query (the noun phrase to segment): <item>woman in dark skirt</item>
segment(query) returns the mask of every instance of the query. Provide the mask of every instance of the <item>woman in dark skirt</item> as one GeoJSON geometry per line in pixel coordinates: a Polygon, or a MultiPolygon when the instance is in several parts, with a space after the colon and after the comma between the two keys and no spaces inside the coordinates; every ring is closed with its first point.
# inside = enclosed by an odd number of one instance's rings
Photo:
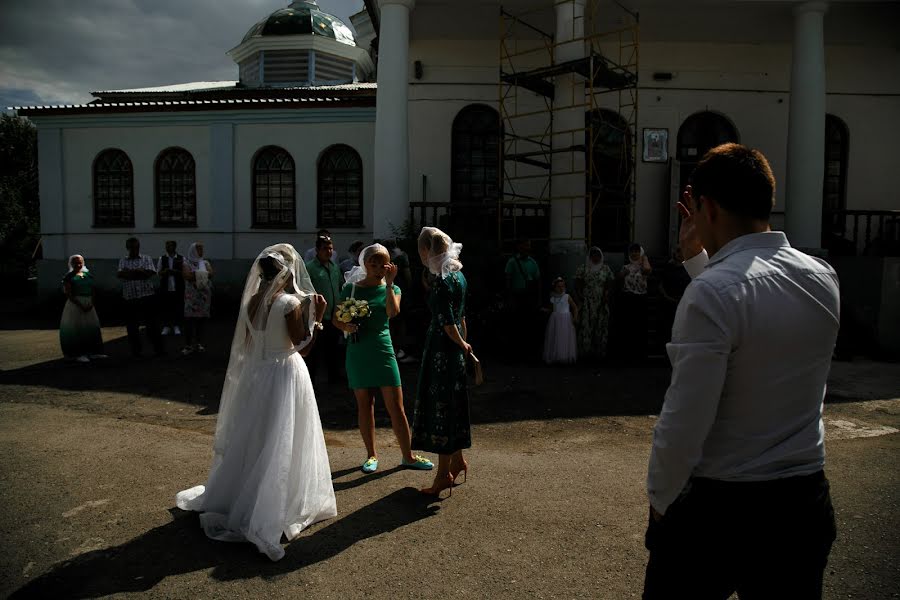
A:
{"type": "Polygon", "coordinates": [[[472,348],[466,341],[465,299],[467,291],[467,283],[458,259],[462,246],[453,242],[448,236],[437,228],[425,227],[421,232],[418,245],[421,260],[435,278],[427,300],[433,316],[427,332],[418,381],[413,425],[412,448],[437,453],[440,457],[433,485],[421,490],[425,494],[437,495],[444,489],[450,488],[461,473],[467,473],[468,465],[461,450],[471,447],[469,408],[466,373],[466,359],[472,348]]]}

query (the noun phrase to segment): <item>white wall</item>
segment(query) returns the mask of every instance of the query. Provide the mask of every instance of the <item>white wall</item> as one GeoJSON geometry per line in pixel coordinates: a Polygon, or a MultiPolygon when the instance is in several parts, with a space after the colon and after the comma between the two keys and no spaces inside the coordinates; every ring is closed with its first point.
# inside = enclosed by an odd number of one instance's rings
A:
{"type": "Polygon", "coordinates": [[[355,149],[360,155],[363,165],[363,183],[364,227],[343,229],[333,227],[329,228],[335,239],[336,250],[342,255],[353,239],[368,239],[372,237],[374,215],[372,209],[373,203],[374,123],[310,123],[299,125],[259,124],[235,126],[235,231],[235,257],[252,258],[266,245],[286,241],[304,249],[313,246],[317,229],[317,161],[322,151],[335,144],[345,144],[355,149]],[[252,230],[251,199],[252,172],[251,165],[253,157],[260,148],[269,145],[280,146],[289,152],[294,160],[296,169],[297,217],[297,230],[252,230]]]}
{"type": "Polygon", "coordinates": [[[142,250],[146,253],[157,255],[162,253],[165,239],[176,239],[184,253],[191,242],[202,236],[213,257],[225,240],[211,228],[211,216],[209,170],[209,132],[207,126],[158,126],[154,127],[107,127],[71,128],[63,130],[66,235],[64,255],[78,253],[95,258],[113,258],[124,254],[124,239],[136,234],[142,241],[142,250]],[[182,147],[192,154],[196,166],[197,228],[155,228],[154,167],[156,158],[161,151],[172,146],[182,147]],[[93,199],[92,166],[97,154],[108,148],[119,148],[129,156],[133,168],[135,228],[93,228],[93,199]]]}
{"type": "Polygon", "coordinates": [[[264,245],[286,241],[305,249],[313,245],[317,228],[317,160],[322,151],[334,144],[345,143],[358,151],[363,163],[365,224],[363,228],[332,229],[337,250],[343,254],[354,239],[371,239],[372,225],[374,115],[356,114],[346,122],[290,122],[294,114],[302,115],[303,111],[296,111],[282,122],[264,123],[248,122],[249,111],[238,117],[220,114],[199,123],[176,124],[185,115],[163,115],[140,125],[128,125],[129,117],[116,118],[116,125],[103,125],[103,119],[69,117],[61,122],[37,119],[42,142],[40,162],[42,221],[45,258],[58,260],[77,252],[93,259],[116,259],[124,253],[124,240],[132,235],[140,238],[143,253],[161,255],[166,240],[175,239],[184,253],[192,241],[203,240],[210,259],[253,259],[264,245]],[[255,153],[265,145],[279,145],[291,153],[297,169],[297,229],[288,231],[251,229],[251,162],[255,153]],[[159,152],[171,146],[183,147],[194,156],[196,170],[197,228],[155,227],[154,164],[159,152]],[[106,148],[120,148],[129,155],[134,171],[135,228],[93,228],[92,164],[96,156],[106,148]],[[232,182],[215,179],[231,176],[232,182]]]}

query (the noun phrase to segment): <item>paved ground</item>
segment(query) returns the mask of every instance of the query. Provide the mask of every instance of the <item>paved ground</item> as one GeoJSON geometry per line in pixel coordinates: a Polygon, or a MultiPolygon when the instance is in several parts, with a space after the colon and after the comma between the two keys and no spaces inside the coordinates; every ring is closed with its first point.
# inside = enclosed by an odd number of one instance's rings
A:
{"type": "MultiPolygon", "coordinates": [[[[175,492],[205,480],[229,327],[218,324],[206,356],[132,361],[127,355],[121,329],[103,330],[111,359],[84,366],[59,361],[56,330],[0,331],[0,524],[0,596],[58,598],[145,592],[152,597],[489,598],[639,598],[646,556],[642,541],[647,509],[643,486],[652,427],[669,373],[663,364],[634,368],[518,369],[487,360],[489,381],[473,393],[474,447],[470,455],[472,477],[447,500],[429,502],[414,491],[430,479],[424,474],[390,468],[399,457],[388,428],[379,429],[383,471],[365,478],[357,470],[365,452],[355,430],[352,399],[342,386],[320,386],[318,393],[340,511],[337,519],[314,526],[300,539],[288,545],[286,558],[274,565],[247,545],[211,542],[201,534],[196,516],[173,508],[175,492]]],[[[826,598],[900,598],[900,434],[900,365],[858,361],[834,364],[826,413],[828,468],[840,530],[826,577],[826,598]]],[[[415,367],[406,367],[405,381],[414,382],[415,367]]]]}

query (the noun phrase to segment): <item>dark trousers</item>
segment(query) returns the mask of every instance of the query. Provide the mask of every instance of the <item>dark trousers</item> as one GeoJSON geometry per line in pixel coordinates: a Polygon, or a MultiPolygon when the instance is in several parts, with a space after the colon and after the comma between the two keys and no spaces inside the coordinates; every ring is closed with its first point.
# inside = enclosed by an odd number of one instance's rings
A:
{"type": "Polygon", "coordinates": [[[314,381],[321,364],[325,362],[329,383],[335,383],[342,379],[341,366],[344,361],[344,347],[340,345],[340,339],[343,334],[329,320],[323,321],[324,329],[318,333],[315,345],[306,359],[311,379],[314,381]]]}
{"type": "Polygon", "coordinates": [[[182,325],[184,314],[184,291],[166,291],[160,292],[159,296],[161,312],[161,321],[163,326],[173,327],[182,325]]]}
{"type": "Polygon", "coordinates": [[[616,328],[620,354],[624,359],[639,360],[646,358],[647,352],[648,325],[647,320],[647,296],[643,294],[636,294],[623,291],[620,296],[616,312],[611,316],[616,328]]]}
{"type": "Polygon", "coordinates": [[[149,340],[154,351],[158,355],[164,353],[164,347],[158,320],[158,304],[156,296],[146,296],[138,299],[125,300],[125,315],[128,338],[133,355],[140,355],[142,351],[139,326],[143,323],[149,340]]]}
{"type": "Polygon", "coordinates": [[[511,342],[510,354],[519,360],[527,363],[539,361],[541,356],[545,320],[539,309],[538,299],[535,291],[529,290],[510,292],[509,301],[512,315],[511,342]]]}
{"type": "Polygon", "coordinates": [[[771,599],[807,600],[821,598],[823,574],[836,530],[828,483],[823,471],[811,475],[761,482],[727,482],[697,478],[691,481],[687,490],[668,509],[664,517],[658,523],[651,516],[644,543],[650,552],[643,595],[644,600],[684,598],[695,600],[718,599],[725,600],[736,591],[742,600],[771,599]]]}

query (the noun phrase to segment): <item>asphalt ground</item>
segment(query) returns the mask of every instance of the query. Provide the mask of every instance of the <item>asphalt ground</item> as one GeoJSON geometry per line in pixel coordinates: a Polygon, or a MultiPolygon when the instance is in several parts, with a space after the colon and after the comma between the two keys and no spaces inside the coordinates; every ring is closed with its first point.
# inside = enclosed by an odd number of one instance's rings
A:
{"type": "MultiPolygon", "coordinates": [[[[273,564],[250,545],[209,541],[200,530],[197,516],[174,508],[175,492],[205,481],[231,326],[214,322],[206,354],[181,357],[172,338],[169,358],[133,360],[120,328],[103,329],[110,358],[85,365],[61,361],[55,329],[0,330],[0,537],[0,597],[85,598],[140,593],[155,598],[282,597],[363,598],[640,598],[646,555],[643,540],[647,511],[644,483],[652,429],[669,376],[665,363],[565,368],[514,365],[483,357],[488,382],[471,392],[474,446],[468,454],[472,476],[445,500],[423,498],[416,489],[430,483],[429,474],[395,468],[400,458],[381,405],[378,412],[381,470],[367,477],[358,471],[366,453],[355,427],[355,403],[345,386],[317,380],[317,395],[330,457],[339,512],[338,518],[316,525],[286,547],[286,558],[273,564]]],[[[900,365],[859,361],[834,364],[826,406],[827,466],[839,528],[825,580],[825,598],[900,598],[900,470],[900,365]]],[[[411,414],[416,365],[403,365],[407,410],[411,414]]]]}

